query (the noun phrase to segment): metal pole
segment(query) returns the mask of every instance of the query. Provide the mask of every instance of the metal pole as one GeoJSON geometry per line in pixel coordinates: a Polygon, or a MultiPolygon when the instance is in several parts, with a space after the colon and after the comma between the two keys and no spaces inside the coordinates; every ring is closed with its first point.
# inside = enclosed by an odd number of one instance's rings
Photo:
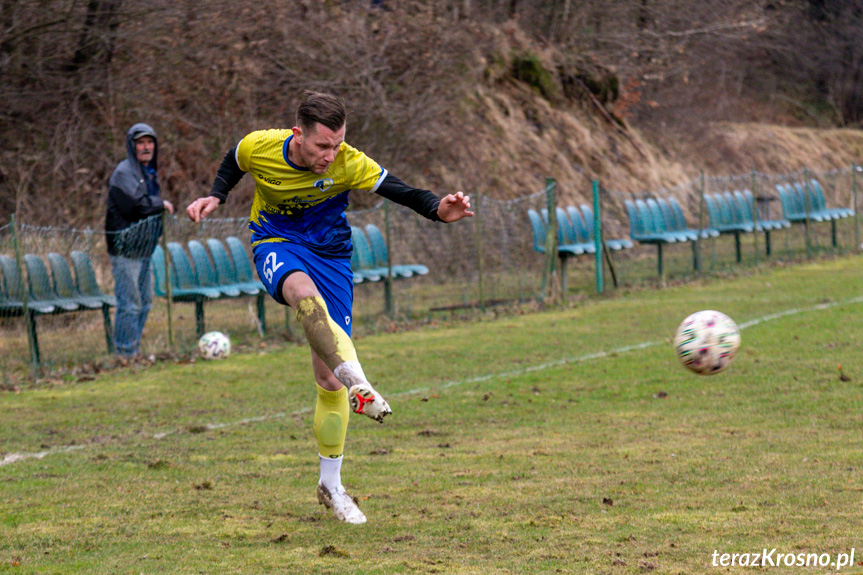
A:
{"type": "Polygon", "coordinates": [[[701,240],[706,239],[705,232],[704,212],[705,202],[704,196],[705,196],[706,183],[703,170],[701,170],[700,175],[699,207],[698,218],[698,230],[696,235],[695,250],[695,259],[694,264],[696,275],[700,277],[702,270],[702,263],[701,240]]]}
{"type": "MultiPolygon", "coordinates": [[[[810,221],[810,213],[811,209],[810,202],[810,195],[805,186],[802,186],[804,196],[805,218],[805,242],[807,259],[811,259],[810,221]]],[[[805,167],[803,169],[803,179],[805,183],[808,171],[805,167]]]]}
{"type": "MultiPolygon", "coordinates": [[[[548,221],[545,246],[546,250],[546,260],[543,273],[541,292],[541,298],[544,302],[548,297],[550,292],[555,292],[552,288],[558,254],[557,237],[556,202],[555,190],[556,184],[554,178],[547,178],[545,191],[546,195],[546,205],[548,217],[548,221]]],[[[562,271],[565,273],[565,266],[562,271]]]]}
{"type": "MultiPolygon", "coordinates": [[[[751,171],[750,186],[752,190],[753,198],[753,204],[750,208],[752,213],[753,233],[754,239],[753,238],[756,266],[759,262],[759,258],[758,233],[759,233],[758,226],[758,217],[757,204],[754,199],[757,195],[756,184],[756,178],[755,171],[751,171]]],[[[744,193],[744,201],[748,203],[744,193]]]]}
{"type": "Polygon", "coordinates": [[[21,252],[17,229],[15,214],[13,213],[10,217],[12,239],[19,279],[20,295],[22,302],[22,309],[26,324],[28,341],[28,346],[31,362],[32,375],[34,379],[38,377],[39,373],[40,356],[36,334],[35,325],[35,319],[28,305],[30,296],[28,287],[29,283],[29,277],[25,283],[23,259],[21,252]]]}
{"type": "Polygon", "coordinates": [[[601,217],[599,191],[599,182],[593,179],[592,186],[593,202],[594,220],[593,224],[594,228],[593,230],[595,253],[596,287],[597,294],[602,294],[604,290],[603,265],[602,257],[604,244],[602,234],[601,217]]]}
{"type": "Polygon", "coordinates": [[[387,275],[384,281],[384,288],[385,312],[388,317],[393,318],[395,314],[395,310],[393,294],[392,263],[392,248],[390,222],[390,215],[389,202],[384,201],[385,231],[385,242],[389,249],[387,249],[387,275]]]}
{"type": "Polygon", "coordinates": [[[863,250],[863,245],[861,245],[860,238],[859,222],[860,218],[858,207],[856,177],[856,172],[862,168],[854,163],[852,163],[852,198],[853,202],[852,205],[854,212],[855,248],[858,252],[863,250]]]}
{"type": "Polygon", "coordinates": [[[482,201],[483,197],[480,193],[477,198],[476,205],[474,209],[475,213],[475,226],[477,237],[477,260],[479,276],[478,280],[479,300],[479,307],[481,311],[485,311],[484,302],[485,298],[484,293],[484,270],[482,222],[482,201]]]}
{"type": "Polygon", "coordinates": [[[172,320],[172,311],[173,307],[172,294],[172,271],[173,264],[171,256],[167,246],[167,237],[168,233],[167,220],[167,212],[163,210],[162,215],[163,234],[162,232],[162,246],[165,257],[165,285],[168,334],[169,348],[173,349],[174,343],[172,320]]]}

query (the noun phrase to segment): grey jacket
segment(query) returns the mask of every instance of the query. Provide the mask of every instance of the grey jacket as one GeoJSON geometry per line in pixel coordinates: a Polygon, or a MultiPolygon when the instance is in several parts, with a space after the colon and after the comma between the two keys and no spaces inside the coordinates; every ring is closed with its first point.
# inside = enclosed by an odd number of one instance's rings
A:
{"type": "Polygon", "coordinates": [[[152,127],[141,122],[131,127],[126,134],[126,158],[117,165],[109,180],[108,204],[105,223],[106,239],[109,254],[137,258],[148,258],[152,253],[162,232],[161,219],[150,217],[161,213],[165,207],[159,193],[155,172],[149,175],[137,159],[135,148],[135,139],[144,135],[152,136],[156,142],[153,158],[148,166],[156,171],[158,156],[158,140],[152,127]],[[155,189],[155,195],[148,185],[148,178],[155,189]]]}

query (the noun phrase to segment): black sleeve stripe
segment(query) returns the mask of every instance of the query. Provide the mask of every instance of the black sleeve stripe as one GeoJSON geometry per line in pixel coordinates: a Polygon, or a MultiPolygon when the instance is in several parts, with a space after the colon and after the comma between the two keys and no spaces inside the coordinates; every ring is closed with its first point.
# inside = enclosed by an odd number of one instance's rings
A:
{"type": "Polygon", "coordinates": [[[412,209],[429,220],[440,221],[437,212],[440,200],[435,194],[428,190],[414,188],[409,186],[389,172],[374,192],[379,195],[394,202],[412,209]]]}
{"type": "Polygon", "coordinates": [[[236,157],[236,148],[232,148],[225,156],[217,171],[209,196],[219,197],[220,203],[224,203],[229,193],[242,178],[245,173],[238,165],[236,157]]]}

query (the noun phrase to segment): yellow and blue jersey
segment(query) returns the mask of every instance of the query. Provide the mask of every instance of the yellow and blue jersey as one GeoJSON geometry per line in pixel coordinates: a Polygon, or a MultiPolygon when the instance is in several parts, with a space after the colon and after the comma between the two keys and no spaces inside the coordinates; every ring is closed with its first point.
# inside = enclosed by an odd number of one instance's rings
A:
{"type": "Polygon", "coordinates": [[[288,145],[293,136],[290,129],[256,131],[245,136],[236,147],[236,162],[243,171],[251,173],[255,180],[255,190],[249,223],[253,246],[265,242],[293,242],[301,244],[323,255],[343,256],[349,251],[351,233],[344,212],[348,204],[348,191],[352,189],[375,191],[387,175],[387,171],[362,152],[343,142],[335,159],[325,174],[319,175],[291,163],[288,158],[288,145]]]}

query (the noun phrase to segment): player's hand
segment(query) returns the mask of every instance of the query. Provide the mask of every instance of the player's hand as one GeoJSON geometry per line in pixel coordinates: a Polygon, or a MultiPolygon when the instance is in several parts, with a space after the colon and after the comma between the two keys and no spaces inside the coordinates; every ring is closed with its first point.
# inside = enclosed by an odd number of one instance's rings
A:
{"type": "Polygon", "coordinates": [[[444,197],[441,201],[437,211],[440,220],[447,223],[456,221],[466,217],[471,217],[475,214],[470,210],[470,198],[460,191],[455,194],[450,194],[444,197]]]}
{"type": "Polygon", "coordinates": [[[163,200],[163,206],[164,210],[168,212],[169,215],[173,215],[175,211],[173,204],[169,201],[167,200],[163,200]]]}
{"type": "Polygon", "coordinates": [[[220,201],[217,197],[211,196],[196,199],[186,209],[187,216],[193,221],[198,223],[219,207],[220,201]]]}

